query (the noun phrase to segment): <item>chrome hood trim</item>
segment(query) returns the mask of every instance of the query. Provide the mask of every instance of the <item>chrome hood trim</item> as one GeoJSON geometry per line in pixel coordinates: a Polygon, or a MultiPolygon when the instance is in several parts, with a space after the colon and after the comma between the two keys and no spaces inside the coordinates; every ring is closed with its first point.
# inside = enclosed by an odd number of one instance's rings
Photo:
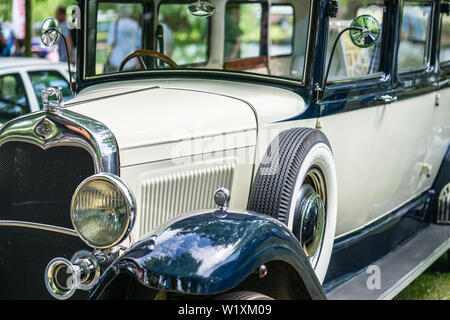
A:
{"type": "Polygon", "coordinates": [[[93,157],[96,173],[110,173],[120,176],[120,167],[118,147],[117,142],[113,134],[106,126],[99,122],[90,118],[65,109],[58,113],[44,111],[40,111],[16,118],[4,124],[0,129],[0,146],[9,141],[17,141],[29,143],[36,145],[45,150],[57,146],[72,146],[81,147],[88,151],[93,157]],[[38,126],[42,128],[46,130],[40,130],[38,126]]]}

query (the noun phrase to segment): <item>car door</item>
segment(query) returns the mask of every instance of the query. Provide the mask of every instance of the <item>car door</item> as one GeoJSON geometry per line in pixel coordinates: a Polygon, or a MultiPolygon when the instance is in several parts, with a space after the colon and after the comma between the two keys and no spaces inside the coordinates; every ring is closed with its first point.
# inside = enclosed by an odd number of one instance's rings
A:
{"type": "Polygon", "coordinates": [[[398,101],[392,105],[392,119],[397,122],[392,124],[392,128],[397,127],[401,137],[392,147],[391,154],[395,156],[395,165],[391,164],[389,174],[396,175],[397,180],[392,179],[392,187],[389,191],[395,194],[395,198],[389,200],[389,206],[398,206],[416,197],[430,188],[438,171],[443,151],[435,150],[436,138],[447,140],[448,132],[442,132],[442,123],[448,120],[448,115],[444,114],[443,109],[437,106],[438,93],[437,88],[438,83],[436,73],[437,68],[434,48],[438,47],[434,40],[438,24],[435,20],[435,12],[439,9],[435,1],[403,1],[401,8],[401,15],[398,52],[396,62],[397,76],[393,95],[398,96],[398,101]]]}
{"type": "MultiPolygon", "coordinates": [[[[439,105],[447,109],[450,109],[450,43],[450,1],[444,1],[441,7],[440,17],[439,52],[439,102],[438,100],[439,105]]],[[[448,122],[446,124],[448,127],[448,122]]]]}
{"type": "Polygon", "coordinates": [[[0,74],[0,125],[14,118],[22,115],[27,113],[31,111],[28,97],[27,96],[25,86],[21,76],[19,73],[7,73],[3,74],[0,74]]]}
{"type": "Polygon", "coordinates": [[[444,1],[441,6],[439,16],[439,30],[437,39],[439,44],[436,48],[439,48],[437,53],[439,64],[438,81],[439,89],[435,99],[435,106],[433,116],[430,120],[431,122],[427,137],[427,151],[424,162],[430,164],[432,168],[431,176],[433,179],[439,168],[450,143],[450,13],[449,11],[450,1],[444,1]]]}
{"type": "Polygon", "coordinates": [[[381,164],[387,161],[392,161],[391,155],[386,155],[384,144],[393,138],[386,134],[386,110],[390,108],[387,97],[390,93],[391,80],[390,67],[390,53],[392,48],[391,15],[391,1],[373,1],[363,2],[356,0],[349,0],[345,6],[341,4],[337,18],[330,19],[328,34],[328,62],[331,49],[338,34],[358,15],[369,14],[375,17],[380,23],[382,30],[379,41],[372,48],[362,49],[353,45],[348,34],[341,36],[331,67],[329,79],[321,106],[321,116],[320,120],[322,129],[329,139],[332,146],[336,164],[338,185],[338,208],[336,237],[342,236],[366,225],[370,216],[381,216],[386,210],[382,203],[374,202],[378,197],[379,185],[385,174],[381,164]]]}
{"type": "Polygon", "coordinates": [[[344,36],[344,41],[337,52],[337,62],[331,70],[336,81],[329,86],[321,121],[324,131],[331,140],[337,164],[339,192],[337,232],[338,237],[364,227],[390,213],[415,198],[430,187],[435,173],[432,163],[426,163],[429,140],[428,134],[435,118],[436,75],[431,56],[435,3],[431,1],[404,1],[399,3],[374,1],[363,6],[355,0],[350,0],[341,14],[341,21],[330,21],[330,36],[332,41],[333,23],[340,28],[346,27],[353,17],[362,14],[371,14],[380,21],[383,31],[377,45],[382,46],[379,55],[375,49],[358,49],[344,42],[350,40],[344,36]],[[380,58],[380,66],[373,70],[379,73],[369,73],[371,67],[376,67],[380,58]]]}

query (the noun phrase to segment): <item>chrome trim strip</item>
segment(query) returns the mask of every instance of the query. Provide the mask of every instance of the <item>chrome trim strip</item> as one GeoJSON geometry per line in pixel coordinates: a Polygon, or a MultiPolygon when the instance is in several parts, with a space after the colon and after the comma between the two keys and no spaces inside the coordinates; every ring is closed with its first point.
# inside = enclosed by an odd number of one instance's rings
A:
{"type": "Polygon", "coordinates": [[[413,281],[419,276],[434,262],[440,257],[448,250],[450,249],[450,238],[449,238],[437,248],[423,261],[398,281],[394,284],[376,300],[391,300],[397,295],[413,281]]]}
{"type": "Polygon", "coordinates": [[[78,233],[74,230],[66,228],[37,223],[9,220],[0,220],[0,226],[17,227],[23,227],[27,228],[43,230],[53,232],[60,233],[73,236],[78,237],[78,233]]]}

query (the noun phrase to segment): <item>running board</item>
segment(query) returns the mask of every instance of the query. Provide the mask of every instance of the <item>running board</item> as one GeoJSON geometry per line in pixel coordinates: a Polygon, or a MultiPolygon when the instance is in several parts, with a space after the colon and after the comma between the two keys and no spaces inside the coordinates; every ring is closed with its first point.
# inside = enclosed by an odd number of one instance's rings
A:
{"type": "Polygon", "coordinates": [[[450,226],[446,225],[436,225],[432,224],[421,231],[415,236],[397,249],[380,260],[373,263],[371,269],[370,266],[352,278],[340,285],[334,288],[326,294],[327,298],[331,300],[361,300],[392,299],[423,272],[436,260],[450,248],[450,226]],[[379,275],[380,282],[374,280],[379,275]]]}

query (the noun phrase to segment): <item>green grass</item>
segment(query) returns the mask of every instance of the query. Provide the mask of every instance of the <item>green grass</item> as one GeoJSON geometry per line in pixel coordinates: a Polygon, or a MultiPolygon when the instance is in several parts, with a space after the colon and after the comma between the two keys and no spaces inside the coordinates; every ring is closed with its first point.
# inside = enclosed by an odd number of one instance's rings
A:
{"type": "Polygon", "coordinates": [[[450,300],[450,269],[449,254],[448,252],[441,257],[421,275],[416,279],[397,296],[394,300],[450,300]]]}

